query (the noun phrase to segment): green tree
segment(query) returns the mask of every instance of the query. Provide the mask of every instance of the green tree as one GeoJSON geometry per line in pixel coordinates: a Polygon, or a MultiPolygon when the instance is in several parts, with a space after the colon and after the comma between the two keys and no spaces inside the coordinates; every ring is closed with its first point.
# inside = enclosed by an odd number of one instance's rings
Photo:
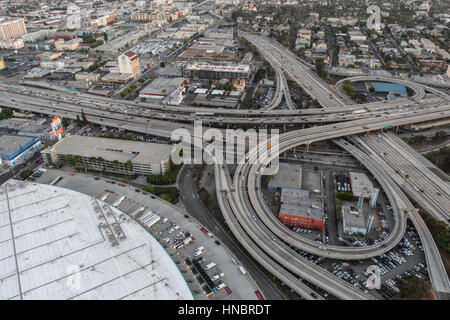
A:
{"type": "Polygon", "coordinates": [[[27,170],[29,169],[25,170],[20,173],[20,177],[24,180],[33,174],[33,171],[31,170],[27,170]]]}
{"type": "Polygon", "coordinates": [[[125,162],[124,166],[125,170],[129,172],[129,173],[133,171],[133,162],[132,164],[131,160],[127,160],[129,161],[125,162]]]}

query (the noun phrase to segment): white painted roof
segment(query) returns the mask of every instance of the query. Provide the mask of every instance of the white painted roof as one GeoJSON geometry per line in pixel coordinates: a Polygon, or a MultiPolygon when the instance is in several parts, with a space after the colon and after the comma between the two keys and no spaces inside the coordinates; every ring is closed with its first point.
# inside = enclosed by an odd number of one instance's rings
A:
{"type": "Polygon", "coordinates": [[[117,209],[89,196],[73,191],[53,186],[21,182],[11,180],[0,187],[0,300],[13,299],[165,299],[193,299],[190,289],[173,261],[161,245],[144,229],[117,209]]]}

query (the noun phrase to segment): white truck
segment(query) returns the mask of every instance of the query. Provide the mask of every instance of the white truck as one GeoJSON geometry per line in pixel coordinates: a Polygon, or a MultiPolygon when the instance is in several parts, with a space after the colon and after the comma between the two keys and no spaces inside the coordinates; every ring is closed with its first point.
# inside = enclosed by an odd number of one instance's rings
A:
{"type": "Polygon", "coordinates": [[[225,274],[223,273],[219,273],[221,274],[217,274],[211,277],[211,280],[214,281],[219,280],[217,279],[223,278],[225,274]]]}
{"type": "Polygon", "coordinates": [[[125,196],[120,196],[112,205],[112,206],[117,207],[119,206],[121,202],[125,199],[125,196]]]}
{"type": "Polygon", "coordinates": [[[160,216],[158,215],[154,215],[146,224],[146,225],[149,229],[151,227],[159,221],[160,221],[160,216]]]}
{"type": "Polygon", "coordinates": [[[216,267],[216,263],[212,262],[210,263],[204,267],[204,270],[208,270],[214,267],[215,265],[216,267]]]}
{"type": "Polygon", "coordinates": [[[193,239],[190,235],[189,237],[185,238],[181,243],[177,244],[175,248],[178,249],[182,248],[188,245],[194,241],[194,237],[193,239]]]}

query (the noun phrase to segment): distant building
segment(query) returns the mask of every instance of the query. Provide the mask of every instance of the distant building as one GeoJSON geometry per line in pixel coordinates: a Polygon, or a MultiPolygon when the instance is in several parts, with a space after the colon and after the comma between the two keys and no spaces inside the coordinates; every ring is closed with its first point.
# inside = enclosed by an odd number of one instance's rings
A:
{"type": "Polygon", "coordinates": [[[23,162],[31,156],[36,150],[40,148],[41,144],[40,138],[34,138],[14,136],[5,136],[0,136],[0,156],[4,163],[8,164],[9,166],[13,167],[23,162]]]}
{"type": "Polygon", "coordinates": [[[0,40],[13,40],[17,39],[26,34],[27,34],[27,31],[24,20],[23,18],[19,19],[15,19],[3,21],[0,21],[0,40]]]}
{"type": "Polygon", "coordinates": [[[24,48],[24,43],[22,39],[20,38],[16,39],[10,40],[1,40],[0,43],[0,48],[3,49],[15,49],[15,50],[24,48]]]}
{"type": "Polygon", "coordinates": [[[93,28],[98,27],[105,26],[109,23],[115,21],[115,16],[113,15],[105,15],[91,22],[90,26],[93,28]]]}
{"type": "Polygon", "coordinates": [[[164,174],[169,168],[169,160],[173,146],[172,145],[141,142],[125,140],[73,135],[68,135],[53,146],[41,151],[44,162],[48,165],[75,165],[89,170],[102,171],[124,174],[150,175],[157,174],[164,174]]]}
{"type": "Polygon", "coordinates": [[[191,62],[186,65],[183,71],[184,75],[194,79],[209,79],[213,80],[228,79],[232,79],[240,77],[246,80],[250,78],[251,70],[250,65],[246,64],[224,63],[191,62]]]}
{"type": "Polygon", "coordinates": [[[205,32],[205,36],[206,38],[215,39],[233,39],[233,28],[225,28],[221,29],[210,29],[205,32]]]}
{"type": "Polygon", "coordinates": [[[57,50],[62,51],[66,51],[66,50],[70,51],[77,50],[79,46],[82,41],[82,39],[77,38],[67,41],[63,40],[63,39],[55,41],[54,43],[56,51],[57,50]]]}
{"type": "Polygon", "coordinates": [[[75,75],[75,79],[79,81],[92,82],[96,82],[100,81],[100,75],[95,73],[78,73],[75,75]]]}
{"type": "Polygon", "coordinates": [[[119,72],[122,74],[131,74],[134,78],[140,75],[140,64],[139,57],[135,52],[131,51],[128,51],[118,57],[119,68],[119,72]]]}

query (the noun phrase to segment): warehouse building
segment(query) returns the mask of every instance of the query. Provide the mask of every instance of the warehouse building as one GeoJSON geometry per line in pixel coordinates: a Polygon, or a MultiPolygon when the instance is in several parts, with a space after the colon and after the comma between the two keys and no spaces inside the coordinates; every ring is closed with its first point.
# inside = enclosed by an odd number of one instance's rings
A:
{"type": "Polygon", "coordinates": [[[184,82],[190,79],[177,77],[178,78],[157,78],[151,82],[151,83],[141,90],[139,94],[139,98],[162,99],[166,98],[168,96],[179,88],[183,86],[184,82]]]}
{"type": "Polygon", "coordinates": [[[305,190],[296,190],[285,188],[283,188],[281,194],[279,220],[283,223],[289,226],[303,227],[310,229],[323,229],[324,219],[320,199],[312,198],[309,196],[309,192],[305,190]]]}
{"type": "Polygon", "coordinates": [[[12,167],[24,162],[27,159],[33,155],[35,151],[41,147],[41,143],[40,138],[36,137],[36,138],[13,136],[9,136],[5,135],[0,137],[0,156],[3,162],[7,164],[12,167]]]}
{"type": "Polygon", "coordinates": [[[83,169],[116,173],[128,175],[143,175],[164,174],[169,168],[169,159],[173,148],[171,145],[141,142],[125,140],[73,135],[65,135],[67,136],[53,146],[41,151],[43,158],[45,164],[50,166],[67,165],[72,165],[83,169]]]}

